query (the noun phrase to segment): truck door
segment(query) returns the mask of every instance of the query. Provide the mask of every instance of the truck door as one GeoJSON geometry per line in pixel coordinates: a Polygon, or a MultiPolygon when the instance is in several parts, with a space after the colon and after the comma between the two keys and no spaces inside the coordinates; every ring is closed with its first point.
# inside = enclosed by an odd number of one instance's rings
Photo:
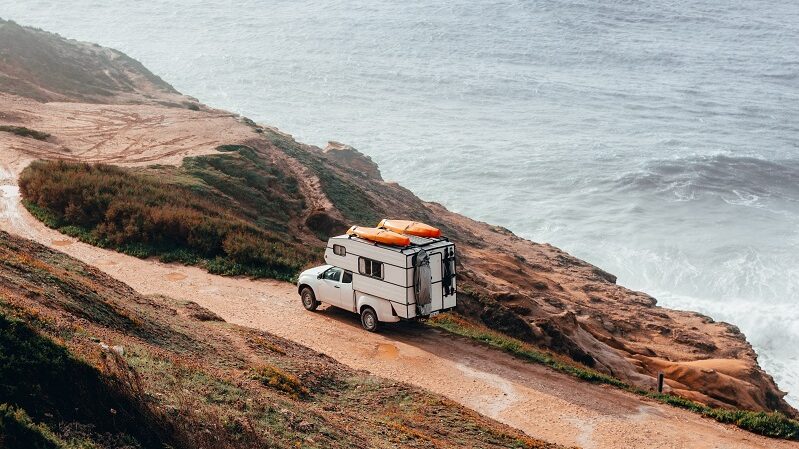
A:
{"type": "Polygon", "coordinates": [[[343,270],[337,267],[333,267],[324,272],[319,285],[319,300],[326,303],[340,307],[341,284],[340,283],[343,270]]]}
{"type": "Polygon", "coordinates": [[[344,271],[342,277],[340,287],[340,307],[351,311],[356,312],[356,308],[353,284],[353,276],[351,271],[344,271]]]}

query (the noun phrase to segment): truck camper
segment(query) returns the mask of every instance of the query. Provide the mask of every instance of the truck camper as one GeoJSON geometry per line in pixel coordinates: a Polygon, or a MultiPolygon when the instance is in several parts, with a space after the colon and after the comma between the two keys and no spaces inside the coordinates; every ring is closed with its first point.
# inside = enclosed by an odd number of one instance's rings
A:
{"type": "Polygon", "coordinates": [[[301,272],[298,281],[298,289],[304,308],[312,311],[324,303],[360,314],[362,326],[369,331],[377,331],[380,322],[395,322],[408,319],[422,318],[456,307],[456,281],[455,246],[434,227],[421,223],[403,220],[382,220],[377,228],[353,226],[346,233],[329,239],[324,256],[326,264],[301,272]]]}

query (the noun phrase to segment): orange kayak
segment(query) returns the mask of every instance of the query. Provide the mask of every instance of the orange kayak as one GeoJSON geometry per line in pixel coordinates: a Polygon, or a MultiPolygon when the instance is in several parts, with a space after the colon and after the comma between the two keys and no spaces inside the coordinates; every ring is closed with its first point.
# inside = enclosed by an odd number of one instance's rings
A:
{"type": "Polygon", "coordinates": [[[412,235],[421,237],[436,238],[441,236],[441,232],[439,229],[424,223],[406,220],[396,220],[384,219],[376,226],[379,228],[386,229],[401,234],[412,235]]]}
{"type": "Polygon", "coordinates": [[[347,232],[348,235],[353,235],[374,242],[397,246],[408,246],[410,243],[410,239],[406,236],[400,234],[386,229],[373,228],[357,226],[352,226],[347,232]]]}

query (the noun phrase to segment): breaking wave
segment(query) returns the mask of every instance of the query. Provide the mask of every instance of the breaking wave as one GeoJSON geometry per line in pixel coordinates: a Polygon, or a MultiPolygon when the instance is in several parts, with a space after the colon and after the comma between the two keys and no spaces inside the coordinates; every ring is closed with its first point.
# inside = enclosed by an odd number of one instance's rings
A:
{"type": "Polygon", "coordinates": [[[618,187],[627,191],[650,192],[671,196],[675,201],[686,201],[717,197],[730,204],[753,206],[762,204],[762,200],[771,199],[794,201],[799,200],[799,159],[768,160],[752,156],[736,156],[728,154],[715,154],[713,155],[695,155],[647,161],[638,171],[624,175],[617,180],[618,187]]]}

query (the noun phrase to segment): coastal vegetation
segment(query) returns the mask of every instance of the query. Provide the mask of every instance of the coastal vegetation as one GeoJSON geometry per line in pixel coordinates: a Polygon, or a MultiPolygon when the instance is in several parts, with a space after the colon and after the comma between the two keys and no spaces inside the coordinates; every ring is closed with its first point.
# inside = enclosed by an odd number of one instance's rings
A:
{"type": "MultiPolygon", "coordinates": [[[[338,165],[332,161],[324,158],[320,155],[303,148],[301,144],[292,139],[270,130],[264,130],[265,137],[274,145],[312,171],[320,179],[320,187],[342,215],[353,223],[371,224],[376,223],[383,217],[380,210],[361,187],[354,185],[351,181],[339,176],[331,169],[331,165],[338,165]]],[[[359,176],[360,172],[354,171],[352,175],[359,176]]],[[[343,170],[348,170],[348,167],[338,166],[343,170]]]]}
{"type": "Polygon", "coordinates": [[[8,125],[0,125],[0,131],[5,132],[11,133],[23,137],[27,137],[32,138],[38,140],[47,140],[50,136],[50,134],[25,127],[8,125]]]}
{"type": "Polygon", "coordinates": [[[25,205],[32,214],[51,227],[83,241],[143,258],[156,256],[165,262],[177,261],[185,264],[202,266],[213,273],[289,280],[307,263],[319,255],[286,233],[289,224],[304,207],[295,179],[257,155],[254,149],[244,146],[223,146],[221,155],[187,158],[181,167],[155,166],[142,169],[130,169],[107,165],[48,161],[33,162],[22,174],[19,182],[25,205]]]}
{"type": "Polygon", "coordinates": [[[621,380],[579,364],[574,361],[496,331],[453,314],[442,314],[430,319],[428,324],[454,334],[474,340],[508,353],[524,361],[543,365],[555,370],[591,383],[608,385],[664,403],[694,412],[723,423],[732,424],[749,431],[771,437],[792,440],[799,440],[799,421],[793,420],[778,412],[770,413],[712,407],[689,400],[673,394],[661,394],[633,386],[621,380]]]}

